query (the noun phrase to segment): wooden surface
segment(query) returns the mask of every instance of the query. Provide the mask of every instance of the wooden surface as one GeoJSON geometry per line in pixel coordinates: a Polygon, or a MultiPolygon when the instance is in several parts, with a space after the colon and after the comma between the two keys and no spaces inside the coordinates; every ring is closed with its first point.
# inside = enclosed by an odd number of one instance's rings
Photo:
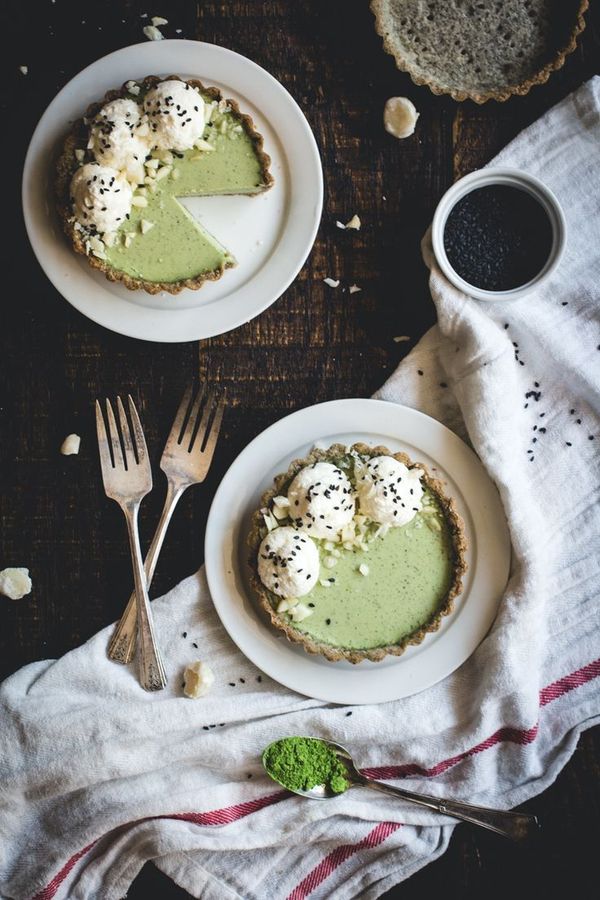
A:
{"type": "MultiPolygon", "coordinates": [[[[205,486],[186,494],[174,519],[153,587],[154,595],[164,592],[202,563],[203,532],[210,501],[226,468],[252,437],[285,414],[320,400],[372,394],[435,319],[418,246],[439,197],[455,178],[485,163],[526,125],[600,68],[599,7],[594,3],[580,47],[548,84],[505,104],[459,104],[414,86],[383,52],[365,0],[293,0],[229,2],[170,0],[155,8],[140,2],[9,2],[4,5],[4,54],[9,90],[3,93],[6,221],[17,225],[5,271],[0,404],[2,520],[0,566],[24,565],[32,569],[33,595],[18,603],[0,598],[0,677],[30,661],[61,655],[118,616],[129,591],[130,565],[121,514],[103,495],[94,443],[92,403],[95,397],[130,391],[137,398],[151,452],[157,461],[178,399],[192,374],[227,389],[229,404],[220,451],[205,486]],[[100,329],[71,308],[45,279],[30,249],[20,215],[20,171],[31,132],[50,99],[78,70],[112,50],[143,40],[141,13],[166,15],[165,34],[216,42],[251,57],[281,81],[305,111],[322,152],[325,180],[324,214],[314,250],[295,283],[278,302],[254,321],[226,335],[198,343],[171,345],[137,342],[100,329]],[[409,95],[421,113],[415,137],[401,143],[385,134],[381,121],[383,103],[391,95],[409,95]],[[83,436],[80,456],[65,458],[58,453],[63,437],[73,430],[83,436]],[[352,295],[323,285],[325,275],[361,285],[363,292],[352,295]],[[361,232],[341,232],[334,223],[357,212],[364,223],[361,232]],[[393,335],[411,335],[409,344],[394,344],[393,335]]],[[[552,788],[527,806],[542,817],[544,828],[538,845],[524,851],[466,825],[456,829],[448,854],[391,893],[406,900],[428,891],[462,897],[538,891],[552,897],[558,885],[578,890],[596,873],[595,840],[600,824],[600,738],[597,730],[585,734],[574,757],[552,788]]],[[[187,896],[147,865],[127,896],[172,898],[187,896]]],[[[142,540],[150,536],[163,498],[158,489],[142,508],[142,540]]]]}

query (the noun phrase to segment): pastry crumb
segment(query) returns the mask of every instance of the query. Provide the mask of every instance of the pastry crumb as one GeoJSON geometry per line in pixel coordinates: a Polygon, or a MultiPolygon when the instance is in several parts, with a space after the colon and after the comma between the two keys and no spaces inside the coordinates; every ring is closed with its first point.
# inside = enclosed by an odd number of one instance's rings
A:
{"type": "Polygon", "coordinates": [[[184,684],[183,691],[186,697],[193,699],[206,695],[210,690],[215,680],[214,673],[208,664],[199,660],[186,667],[184,674],[184,684]]]}
{"type": "Polygon", "coordinates": [[[168,24],[168,20],[166,18],[159,16],[155,16],[151,18],[151,24],[154,26],[159,26],[166,25],[168,24]]]}
{"type": "Polygon", "coordinates": [[[334,279],[329,277],[325,277],[323,280],[325,284],[332,288],[336,288],[339,287],[340,281],[339,279],[334,279]]]}
{"type": "Polygon", "coordinates": [[[303,603],[297,603],[290,612],[290,616],[294,622],[300,622],[313,614],[313,610],[309,608],[303,603]]]}
{"type": "Polygon", "coordinates": [[[20,567],[8,567],[0,572],[0,594],[14,600],[21,599],[32,591],[32,583],[28,568],[20,567]]]}
{"type": "Polygon", "coordinates": [[[361,221],[358,215],[354,214],[350,220],[346,224],[336,219],[336,226],[343,230],[360,230],[361,226],[361,221]]]}
{"type": "Polygon", "coordinates": [[[355,284],[351,284],[349,288],[349,293],[352,294],[363,291],[362,290],[362,288],[355,284]]]}
{"type": "Polygon", "coordinates": [[[361,575],[365,576],[365,577],[369,575],[369,567],[367,564],[363,563],[359,566],[358,570],[361,575]]]}
{"type": "Polygon", "coordinates": [[[385,105],[383,118],[385,130],[393,136],[399,139],[403,139],[410,136],[414,133],[419,115],[414,105],[408,98],[402,97],[393,97],[388,99],[385,105]]]}
{"type": "Polygon", "coordinates": [[[20,65],[22,66],[19,66],[19,70],[23,75],[27,75],[28,73],[28,66],[24,65],[20,65]]]}
{"type": "Polygon", "coordinates": [[[81,438],[78,434],[72,433],[65,438],[60,448],[60,453],[63,455],[76,455],[79,453],[81,438]]]}
{"type": "Polygon", "coordinates": [[[159,41],[164,39],[163,35],[157,27],[153,25],[148,25],[143,28],[143,33],[145,37],[149,40],[154,41],[159,41]]]}
{"type": "Polygon", "coordinates": [[[402,335],[398,336],[393,337],[394,342],[398,343],[410,341],[411,340],[410,336],[402,335]]]}

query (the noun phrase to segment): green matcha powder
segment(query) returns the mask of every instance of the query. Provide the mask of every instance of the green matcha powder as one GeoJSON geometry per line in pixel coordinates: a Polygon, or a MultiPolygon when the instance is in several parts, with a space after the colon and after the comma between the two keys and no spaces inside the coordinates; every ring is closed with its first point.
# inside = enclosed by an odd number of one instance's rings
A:
{"type": "Polygon", "coordinates": [[[277,781],[289,790],[309,790],[318,785],[324,784],[335,794],[344,793],[350,786],[346,768],[335,752],[324,742],[318,739],[299,737],[288,737],[272,743],[263,753],[263,762],[268,773],[277,781]]]}

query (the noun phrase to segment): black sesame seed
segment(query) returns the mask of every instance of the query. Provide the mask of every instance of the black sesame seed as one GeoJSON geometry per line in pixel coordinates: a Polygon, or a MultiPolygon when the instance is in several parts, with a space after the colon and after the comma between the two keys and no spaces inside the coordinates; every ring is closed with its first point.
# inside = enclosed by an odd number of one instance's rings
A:
{"type": "Polygon", "coordinates": [[[198,649],[198,644],[195,642],[193,642],[192,645],[194,648],[198,649]]]}
{"type": "Polygon", "coordinates": [[[346,717],[348,717],[352,715],[352,711],[348,711],[346,714],[346,717]]]}
{"type": "Polygon", "coordinates": [[[548,257],[553,237],[550,219],[541,204],[528,193],[508,186],[496,185],[473,190],[458,201],[449,213],[444,231],[444,245],[450,263],[457,273],[474,286],[495,291],[514,288],[531,280],[543,267],[548,257]]]}
{"type": "Polygon", "coordinates": [[[328,625],[332,624],[331,623],[331,618],[330,620],[329,618],[325,620],[325,624],[328,625]]]}
{"type": "Polygon", "coordinates": [[[182,637],[185,638],[187,637],[187,633],[185,630],[182,634],[182,637]]]}

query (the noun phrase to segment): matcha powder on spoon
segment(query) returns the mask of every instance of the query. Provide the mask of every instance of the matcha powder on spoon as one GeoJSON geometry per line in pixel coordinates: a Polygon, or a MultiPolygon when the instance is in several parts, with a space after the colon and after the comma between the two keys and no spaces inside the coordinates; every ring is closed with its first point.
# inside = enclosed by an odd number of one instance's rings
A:
{"type": "Polygon", "coordinates": [[[350,786],[345,766],[334,751],[322,740],[302,737],[288,737],[270,744],[263,754],[263,762],[269,774],[283,786],[291,790],[309,790],[318,785],[324,784],[335,794],[344,793],[350,786]]]}

